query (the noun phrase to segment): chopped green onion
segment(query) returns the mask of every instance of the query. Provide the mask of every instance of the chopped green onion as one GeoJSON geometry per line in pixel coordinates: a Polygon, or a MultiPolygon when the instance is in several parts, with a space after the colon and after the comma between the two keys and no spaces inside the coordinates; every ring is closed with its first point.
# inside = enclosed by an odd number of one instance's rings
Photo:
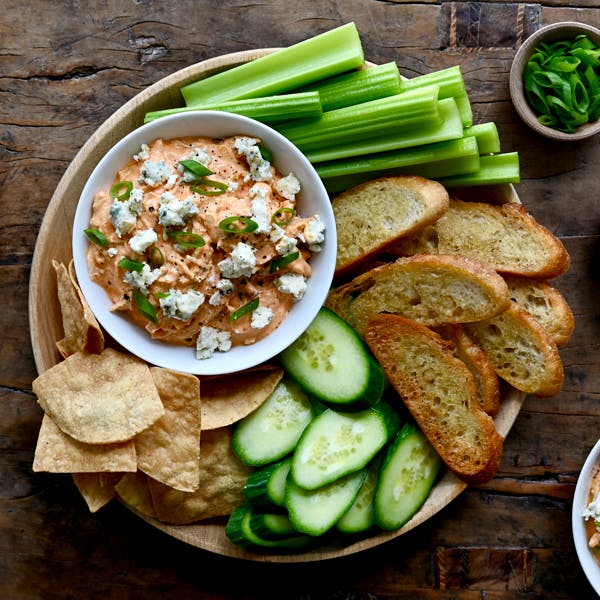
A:
{"type": "Polygon", "coordinates": [[[250,301],[232,313],[231,313],[229,317],[229,321],[232,322],[252,312],[257,308],[259,304],[259,298],[255,298],[250,301]]]}
{"type": "Polygon", "coordinates": [[[364,54],[360,38],[355,23],[351,22],[256,59],[182,87],[181,92],[187,106],[202,105],[230,100],[265,96],[277,94],[301,87],[317,80],[364,66],[364,54]]]}
{"type": "Polygon", "coordinates": [[[190,186],[190,190],[195,193],[203,195],[219,195],[223,193],[227,190],[229,186],[225,183],[212,180],[204,179],[204,178],[190,186]],[[215,188],[213,189],[208,189],[205,187],[199,187],[201,186],[206,186],[209,188],[215,188]]]}
{"type": "Polygon", "coordinates": [[[149,250],[149,262],[152,267],[157,268],[165,264],[165,259],[163,254],[160,248],[156,246],[152,246],[149,250]]]}
{"type": "Polygon", "coordinates": [[[179,162],[184,168],[192,173],[198,177],[205,177],[203,176],[214,174],[214,172],[207,167],[201,163],[195,160],[191,159],[184,160],[180,160],[179,162]]]}
{"type": "Polygon", "coordinates": [[[227,233],[240,234],[250,233],[254,231],[258,228],[258,223],[250,218],[243,216],[231,216],[222,220],[218,225],[221,230],[227,233]]]}
{"type": "Polygon", "coordinates": [[[133,183],[130,181],[119,181],[110,188],[109,195],[114,198],[120,201],[126,200],[128,199],[133,188],[133,183]]]}
{"type": "Polygon", "coordinates": [[[527,63],[523,73],[523,81],[526,98],[532,110],[536,113],[541,124],[565,132],[575,132],[581,125],[597,120],[600,112],[596,110],[599,103],[595,101],[600,91],[600,48],[584,35],[567,40],[563,40],[553,43],[540,43],[527,63]]]}
{"type": "Polygon", "coordinates": [[[276,259],[271,262],[269,272],[272,273],[286,266],[297,259],[298,259],[300,254],[298,250],[289,254],[285,255],[280,258],[276,259]]]}
{"type": "Polygon", "coordinates": [[[288,225],[296,214],[295,209],[290,207],[282,207],[274,211],[276,212],[272,215],[271,222],[281,227],[284,227],[288,225]]]}
{"type": "Polygon", "coordinates": [[[201,110],[215,110],[233,113],[251,118],[266,123],[282,122],[293,119],[316,118],[322,115],[323,111],[319,92],[306,92],[302,93],[294,93],[237,100],[212,104],[206,104],[189,107],[181,107],[148,112],[143,119],[146,123],[168,115],[201,110]]]}
{"type": "Polygon", "coordinates": [[[184,249],[192,249],[199,248],[205,245],[205,240],[201,235],[189,232],[178,230],[170,230],[166,232],[167,238],[174,240],[177,245],[184,249]]]}
{"type": "Polygon", "coordinates": [[[143,269],[145,263],[134,259],[126,258],[128,257],[122,257],[117,265],[125,270],[130,271],[141,272],[143,269]]]}
{"type": "Polygon", "coordinates": [[[89,228],[84,230],[84,232],[89,239],[94,243],[99,246],[108,246],[110,242],[108,239],[100,230],[96,229],[89,228]]]}
{"type": "Polygon", "coordinates": [[[155,292],[154,295],[157,299],[162,299],[166,298],[170,296],[170,292],[155,292]]]}
{"type": "Polygon", "coordinates": [[[142,315],[156,324],[158,323],[157,313],[154,307],[148,299],[144,295],[140,290],[134,288],[133,293],[135,303],[139,311],[142,315]]]}

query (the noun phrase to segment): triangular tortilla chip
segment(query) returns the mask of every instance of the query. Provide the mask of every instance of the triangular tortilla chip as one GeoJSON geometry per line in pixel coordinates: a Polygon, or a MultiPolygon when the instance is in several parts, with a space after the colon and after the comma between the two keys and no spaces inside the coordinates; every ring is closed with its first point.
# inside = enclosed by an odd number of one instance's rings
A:
{"type": "Polygon", "coordinates": [[[283,369],[277,366],[263,366],[258,368],[238,373],[207,378],[201,381],[202,414],[202,430],[215,429],[231,425],[251,413],[265,401],[273,391],[283,376],[283,369]]]}
{"type": "Polygon", "coordinates": [[[252,469],[243,464],[231,451],[231,432],[227,427],[202,432],[200,459],[200,484],[197,491],[189,493],[176,490],[149,478],[148,483],[157,517],[161,521],[173,524],[185,524],[213,517],[230,514],[243,500],[243,488],[252,469]]]}
{"type": "Polygon", "coordinates": [[[120,500],[135,512],[148,517],[156,518],[156,512],[155,512],[148,484],[149,478],[140,470],[135,473],[126,473],[120,480],[115,487],[115,491],[120,500]]]}
{"type": "Polygon", "coordinates": [[[158,481],[179,490],[191,492],[198,488],[199,480],[200,437],[201,429],[200,384],[196,376],[154,366],[150,370],[166,413],[155,423],[134,438],[139,469],[158,481]]]}
{"type": "Polygon", "coordinates": [[[96,512],[116,496],[115,487],[119,480],[123,477],[123,473],[73,473],[72,477],[75,484],[92,513],[96,512]]]}
{"type": "Polygon", "coordinates": [[[165,412],[148,366],[136,357],[108,348],[101,354],[76,353],[42,373],[33,381],[32,388],[42,408],[64,432],[81,442],[92,444],[108,444],[129,440],[158,420],[165,412]]]}
{"type": "Polygon", "coordinates": [[[100,472],[120,472],[135,471],[137,467],[135,448],[133,441],[115,444],[85,444],[74,439],[61,431],[48,415],[44,415],[38,436],[34,457],[33,470],[57,473],[100,472]]]}

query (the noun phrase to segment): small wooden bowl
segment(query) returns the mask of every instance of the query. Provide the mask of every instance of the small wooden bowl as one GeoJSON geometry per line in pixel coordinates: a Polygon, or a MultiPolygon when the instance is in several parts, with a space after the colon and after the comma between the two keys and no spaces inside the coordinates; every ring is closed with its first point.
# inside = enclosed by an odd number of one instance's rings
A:
{"type": "Polygon", "coordinates": [[[517,52],[513,61],[510,73],[510,93],[513,104],[518,114],[527,125],[536,132],[548,138],[559,141],[576,141],[591,137],[600,131],[600,120],[582,125],[573,133],[567,133],[542,125],[538,120],[538,115],[532,110],[527,101],[523,83],[523,72],[526,65],[538,45],[542,42],[552,42],[571,39],[577,35],[585,34],[595,43],[600,45],[600,30],[587,24],[575,22],[560,22],[545,26],[527,38],[517,52]]]}

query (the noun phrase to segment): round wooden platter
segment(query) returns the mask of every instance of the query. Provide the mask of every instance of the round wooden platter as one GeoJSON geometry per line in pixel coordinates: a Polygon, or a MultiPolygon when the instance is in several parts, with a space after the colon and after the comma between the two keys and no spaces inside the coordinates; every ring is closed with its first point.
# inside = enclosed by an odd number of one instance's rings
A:
{"type": "MultiPolygon", "coordinates": [[[[50,201],[38,235],[32,263],[29,292],[29,321],[34,359],[39,373],[55,365],[61,358],[56,348],[56,341],[63,337],[61,316],[57,296],[54,270],[51,265],[52,259],[68,263],[72,257],[71,244],[73,218],[80,194],[90,174],[101,157],[122,137],[142,124],[145,113],[149,111],[182,106],[181,87],[196,80],[260,57],[277,49],[273,48],[227,54],[192,65],[164,78],[141,92],[125,104],[100,126],[76,155],[61,179],[50,201]]],[[[433,489],[427,501],[408,523],[398,530],[390,532],[376,532],[371,536],[340,547],[335,546],[317,547],[307,551],[284,553],[269,551],[253,552],[232,544],[225,535],[223,520],[176,526],[139,516],[167,534],[188,544],[214,553],[237,558],[265,562],[308,562],[346,556],[374,547],[401,536],[429,519],[455,499],[468,486],[447,471],[433,489]]],[[[503,393],[500,411],[495,420],[498,431],[504,436],[508,434],[521,408],[525,395],[513,389],[509,389],[503,393]]],[[[494,202],[520,201],[513,186],[496,186],[486,190],[486,200],[494,202]]]]}

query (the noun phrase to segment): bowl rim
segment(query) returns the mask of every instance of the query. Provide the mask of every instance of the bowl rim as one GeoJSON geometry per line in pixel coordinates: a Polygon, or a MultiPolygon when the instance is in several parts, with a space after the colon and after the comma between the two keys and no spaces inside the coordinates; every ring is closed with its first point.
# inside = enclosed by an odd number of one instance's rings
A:
{"type": "Polygon", "coordinates": [[[600,566],[593,556],[588,547],[588,539],[584,520],[582,516],[583,509],[587,506],[591,483],[593,476],[600,467],[600,440],[598,440],[588,455],[582,467],[577,481],[572,504],[572,532],[576,553],[581,566],[590,584],[600,596],[600,566]]]}
{"type": "Polygon", "coordinates": [[[224,375],[255,367],[272,359],[298,338],[308,326],[324,303],[334,275],[336,238],[335,221],[329,197],[323,184],[313,167],[303,154],[281,134],[267,125],[248,117],[221,111],[203,111],[173,114],[137,127],[115,143],[103,154],[85,183],[77,203],[71,240],[75,270],[82,292],[99,323],[112,339],[135,356],[154,365],[201,376],[210,375],[224,375]],[[88,223],[94,194],[110,184],[119,168],[125,165],[139,149],[141,143],[149,143],[157,138],[172,139],[203,134],[194,132],[204,129],[215,133],[204,137],[225,137],[236,133],[267,139],[267,145],[274,147],[275,165],[283,163],[285,171],[294,170],[304,184],[297,199],[300,205],[308,202],[310,213],[318,212],[326,227],[326,241],[323,251],[312,255],[311,262],[313,271],[303,298],[294,304],[279,327],[261,340],[249,346],[235,346],[227,352],[217,352],[210,358],[203,360],[196,359],[194,347],[170,344],[154,339],[141,327],[122,314],[110,311],[111,303],[104,289],[90,279],[86,258],[89,241],[82,232],[88,223]]]}
{"type": "Polygon", "coordinates": [[[523,68],[528,59],[533,53],[535,47],[542,39],[561,39],[561,32],[582,33],[587,33],[595,37],[600,46],[600,29],[588,24],[574,21],[562,21],[543,26],[532,34],[524,41],[515,54],[511,67],[509,81],[509,89],[512,103],[522,120],[532,129],[545,137],[560,141],[576,141],[586,139],[600,132],[600,120],[582,125],[573,133],[562,132],[539,123],[537,116],[526,101],[522,77],[523,68]]]}

